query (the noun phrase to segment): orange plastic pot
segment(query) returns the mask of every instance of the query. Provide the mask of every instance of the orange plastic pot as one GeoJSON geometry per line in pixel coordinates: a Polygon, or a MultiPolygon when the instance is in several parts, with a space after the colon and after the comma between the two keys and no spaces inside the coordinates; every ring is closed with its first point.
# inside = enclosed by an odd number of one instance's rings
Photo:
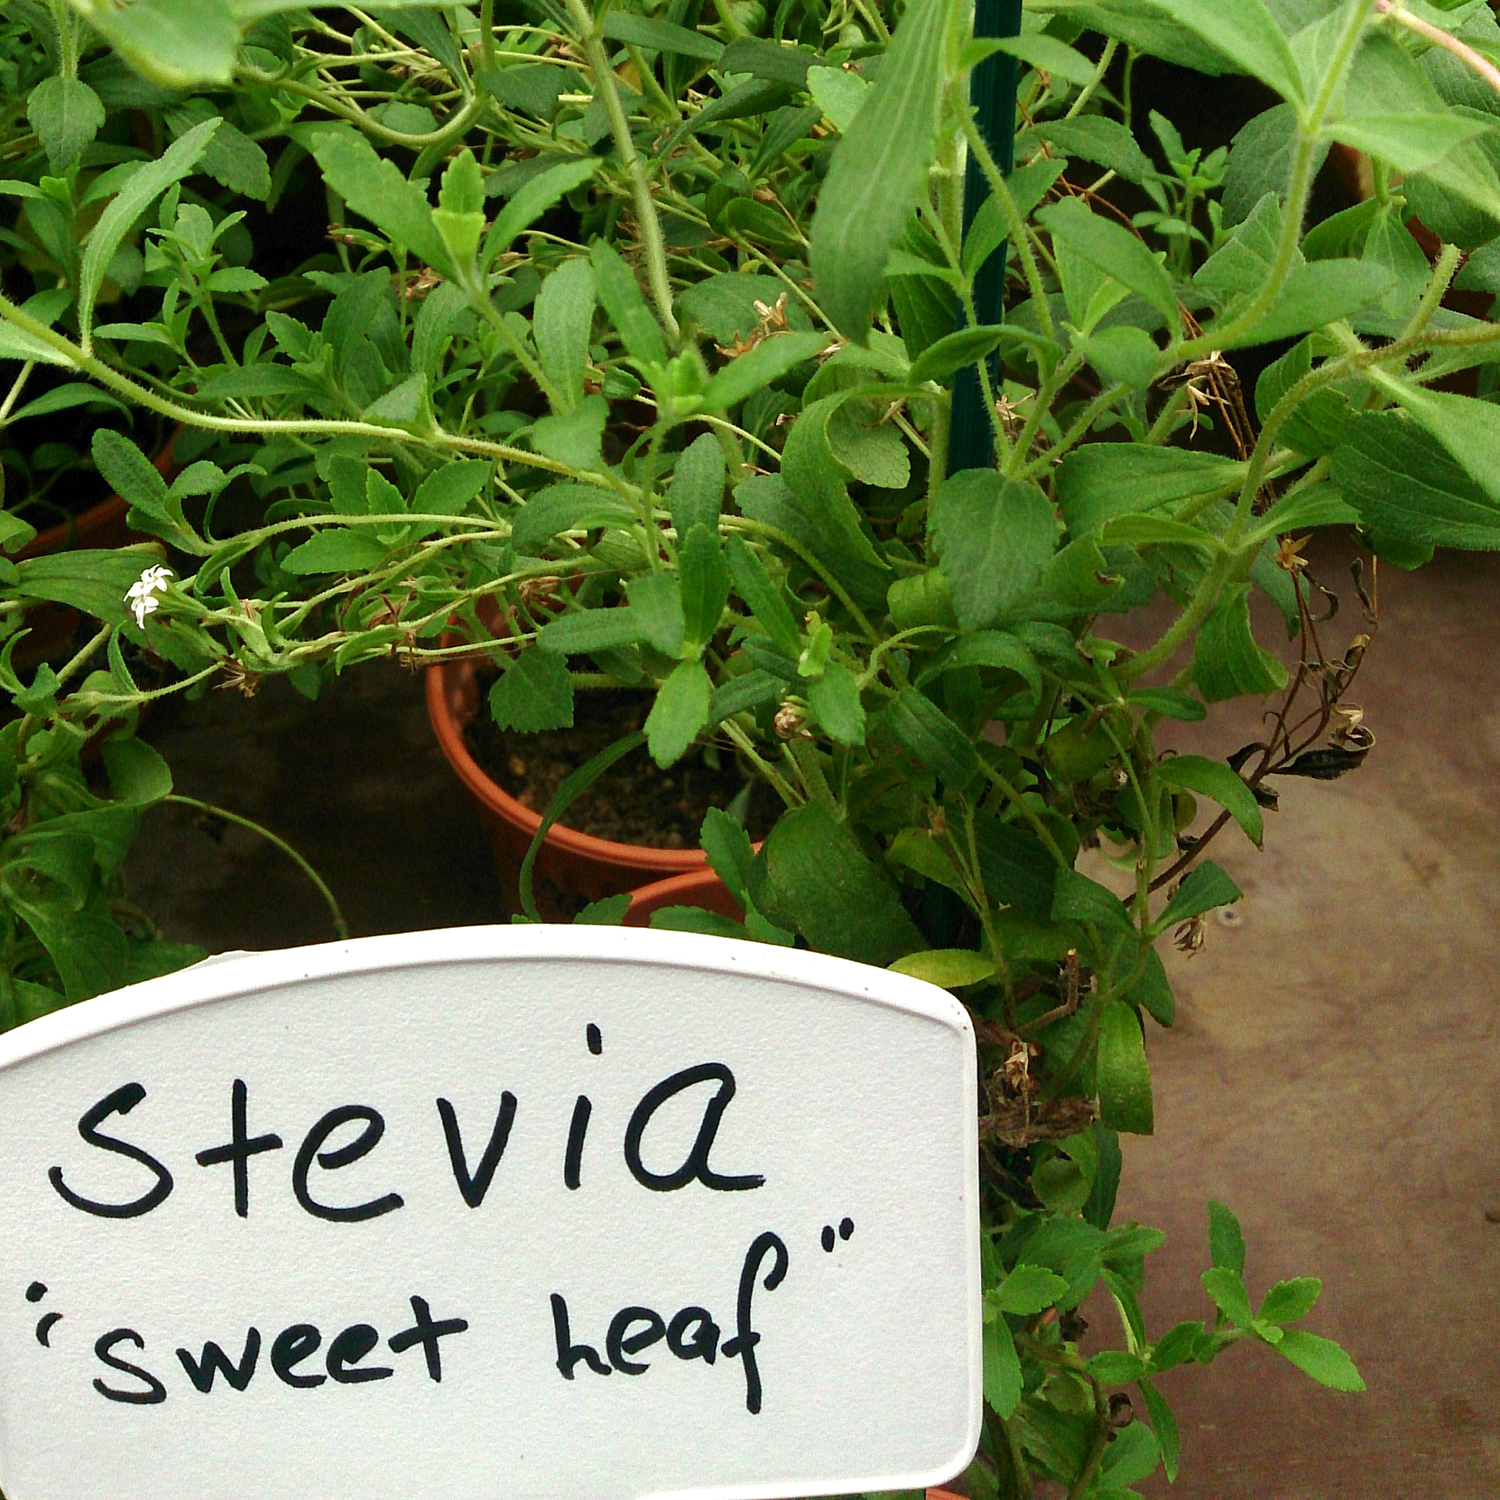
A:
{"type": "MultiPolygon", "coordinates": [[[[455,658],[429,667],[424,685],[428,714],[440,748],[476,807],[491,842],[505,900],[512,911],[519,910],[519,871],[523,859],[541,823],[541,816],[505,792],[475,760],[464,741],[463,730],[481,708],[476,660],[455,658]]],[[[558,823],[546,833],[534,870],[565,897],[593,901],[630,891],[667,876],[701,874],[708,869],[702,850],[670,850],[604,840],[558,823]]]]}
{"type": "Polygon", "coordinates": [[[624,919],[624,926],[648,927],[652,914],[667,907],[680,906],[697,907],[742,922],[746,913],[712,869],[702,869],[645,885],[634,891],[630,907],[624,919]]]}

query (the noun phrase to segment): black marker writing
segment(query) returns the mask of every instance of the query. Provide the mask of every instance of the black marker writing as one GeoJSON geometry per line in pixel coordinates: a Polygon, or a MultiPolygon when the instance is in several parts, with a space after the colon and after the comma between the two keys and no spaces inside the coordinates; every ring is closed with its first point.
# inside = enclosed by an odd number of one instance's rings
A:
{"type": "Polygon", "coordinates": [[[140,1197],[122,1204],[102,1203],[85,1198],[67,1186],[61,1167],[53,1166],[47,1176],[58,1194],[73,1207],[93,1215],[108,1218],[130,1218],[148,1213],[166,1199],[173,1189],[173,1178],[167,1168],[142,1148],[101,1133],[97,1127],[112,1114],[128,1115],[146,1096],[145,1087],[136,1081],[118,1088],[87,1110],[78,1122],[79,1134],[88,1145],[129,1158],[148,1168],[157,1177],[154,1186],[140,1197]]]}

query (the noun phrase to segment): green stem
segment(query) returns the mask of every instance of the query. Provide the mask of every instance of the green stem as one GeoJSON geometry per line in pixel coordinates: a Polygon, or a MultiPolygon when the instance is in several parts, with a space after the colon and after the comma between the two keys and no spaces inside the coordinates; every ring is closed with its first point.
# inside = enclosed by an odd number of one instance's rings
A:
{"type": "Polygon", "coordinates": [[[247,829],[260,835],[297,865],[316,888],[328,907],[338,938],[346,941],[350,936],[349,928],[339,905],[332,892],[308,861],[289,844],[264,826],[220,806],[174,793],[162,798],[164,802],[189,807],[247,829]]]}
{"type": "Polygon", "coordinates": [[[566,0],[567,10],[582,43],[592,72],[596,94],[603,100],[617,150],[631,189],[646,259],[648,280],[660,319],[673,345],[679,343],[681,334],[673,312],[671,287],[667,269],[664,239],[645,168],[637,152],[614,75],[603,42],[602,29],[594,23],[583,0],[566,0]]]}
{"type": "Polygon", "coordinates": [[[1230,577],[1236,554],[1226,551],[1216,557],[1205,574],[1194,597],[1182,614],[1154,645],[1130,660],[1121,664],[1116,672],[1117,680],[1124,685],[1146,674],[1171,657],[1195,631],[1212,610],[1230,577]]]}
{"type": "Polygon", "coordinates": [[[1046,337],[1055,343],[1056,332],[1046,291],[1031,243],[1028,228],[1010,191],[1005,177],[985,143],[966,101],[960,101],[959,111],[969,148],[976,158],[996,200],[1000,203],[1011,238],[1024,271],[1039,323],[1046,337]]]}

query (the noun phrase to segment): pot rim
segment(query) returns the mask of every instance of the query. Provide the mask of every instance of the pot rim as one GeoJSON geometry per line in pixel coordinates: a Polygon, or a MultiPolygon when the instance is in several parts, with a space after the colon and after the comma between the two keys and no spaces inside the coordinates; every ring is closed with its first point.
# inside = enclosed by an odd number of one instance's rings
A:
{"type": "MultiPolygon", "coordinates": [[[[502,789],[476,761],[464,741],[463,728],[449,702],[450,673],[474,672],[474,658],[453,658],[427,667],[424,688],[429,718],[442,753],[467,790],[489,811],[534,839],[543,817],[502,789]]],[[[665,876],[693,874],[709,868],[702,850],[673,850],[617,842],[590,835],[561,823],[554,823],[545,836],[544,843],[574,856],[665,876]]]]}

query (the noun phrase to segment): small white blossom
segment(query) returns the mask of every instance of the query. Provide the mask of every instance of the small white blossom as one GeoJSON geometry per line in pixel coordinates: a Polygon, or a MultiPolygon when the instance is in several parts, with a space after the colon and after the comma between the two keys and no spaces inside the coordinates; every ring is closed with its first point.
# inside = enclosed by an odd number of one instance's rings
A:
{"type": "Polygon", "coordinates": [[[125,599],[131,610],[138,626],[143,628],[146,617],[155,612],[159,607],[159,595],[164,594],[173,575],[172,570],[160,564],[147,567],[127,592],[125,599]]]}

